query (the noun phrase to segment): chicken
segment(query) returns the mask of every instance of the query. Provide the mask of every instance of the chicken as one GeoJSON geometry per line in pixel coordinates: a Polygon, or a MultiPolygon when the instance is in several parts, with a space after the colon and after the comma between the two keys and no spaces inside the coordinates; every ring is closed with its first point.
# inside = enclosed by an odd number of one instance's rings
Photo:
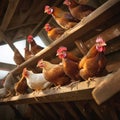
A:
{"type": "Polygon", "coordinates": [[[25,63],[25,59],[24,58],[20,53],[17,48],[14,48],[14,54],[13,58],[17,66],[18,65],[19,65],[23,63],[24,61],[25,63]]]}
{"type": "Polygon", "coordinates": [[[27,89],[28,87],[25,77],[22,76],[20,80],[16,83],[14,87],[16,94],[16,95],[23,94],[27,93],[27,89]]]}
{"type": "Polygon", "coordinates": [[[51,86],[53,84],[45,79],[43,74],[41,73],[37,73],[37,74],[32,72],[32,71],[27,70],[27,68],[24,68],[22,74],[22,76],[26,78],[27,82],[27,84],[29,87],[30,88],[36,91],[42,90],[47,88],[51,86]]]}
{"type": "Polygon", "coordinates": [[[81,60],[80,59],[72,54],[73,53],[67,52],[67,48],[62,46],[63,47],[61,47],[57,50],[57,54],[60,59],[62,59],[63,67],[65,74],[69,76],[73,81],[77,80],[81,80],[81,78],[79,74],[78,63],[80,62],[77,62],[81,60]]]}
{"type": "Polygon", "coordinates": [[[35,40],[34,40],[32,35],[29,35],[27,38],[28,43],[31,45],[31,50],[30,50],[33,55],[37,54],[39,52],[44,48],[36,44],[35,40]]]}
{"type": "Polygon", "coordinates": [[[75,19],[70,13],[70,12],[63,11],[63,10],[57,7],[51,7],[47,5],[45,7],[45,11],[44,12],[48,14],[51,14],[52,16],[59,26],[60,26],[64,29],[68,29],[71,28],[76,25],[79,21],[80,20],[75,19]]]}
{"type": "Polygon", "coordinates": [[[103,41],[102,37],[99,36],[96,40],[96,44],[94,45],[93,46],[88,52],[81,60],[79,63],[80,75],[84,80],[86,80],[91,77],[95,77],[99,76],[99,77],[104,75],[107,74],[106,66],[107,64],[106,58],[104,53],[106,44],[104,40],[103,41]]]}
{"type": "Polygon", "coordinates": [[[38,67],[42,68],[42,72],[47,81],[51,82],[56,86],[61,86],[69,84],[71,82],[69,77],[65,74],[63,70],[63,66],[60,64],[53,64],[47,61],[41,60],[40,60],[37,65],[38,67]]]}
{"type": "Polygon", "coordinates": [[[23,49],[25,50],[25,55],[24,56],[25,60],[29,60],[28,59],[34,56],[31,52],[30,50],[29,52],[29,49],[27,47],[23,49]]]}
{"type": "Polygon", "coordinates": [[[3,88],[0,89],[0,97],[4,97],[13,96],[15,94],[14,87],[14,83],[16,82],[16,78],[15,80],[13,73],[11,72],[7,74],[5,78],[5,80],[3,84],[3,88]]]}
{"type": "Polygon", "coordinates": [[[88,5],[82,4],[77,3],[75,0],[65,0],[63,4],[67,5],[69,10],[73,17],[75,17],[75,18],[80,20],[87,16],[96,9],[88,5]]]}
{"type": "MultiPolygon", "coordinates": [[[[41,71],[36,67],[36,63],[34,64],[30,64],[28,68],[28,70],[30,70],[35,73],[39,73],[41,71]]],[[[31,52],[30,50],[29,52],[29,50],[26,46],[25,51],[25,56],[24,54],[25,60],[27,60],[34,56],[31,52]]]]}
{"type": "Polygon", "coordinates": [[[48,23],[44,25],[46,26],[44,27],[46,31],[49,38],[53,41],[59,38],[65,31],[65,30],[60,27],[54,27],[52,26],[48,23]]]}

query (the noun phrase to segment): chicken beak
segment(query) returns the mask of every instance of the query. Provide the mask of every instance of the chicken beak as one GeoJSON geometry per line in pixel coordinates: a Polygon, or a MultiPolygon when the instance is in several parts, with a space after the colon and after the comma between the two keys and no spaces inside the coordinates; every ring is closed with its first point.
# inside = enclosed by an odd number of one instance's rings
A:
{"type": "Polygon", "coordinates": [[[39,67],[38,63],[36,66],[37,67],[39,67]]]}
{"type": "Polygon", "coordinates": [[[102,46],[106,46],[107,45],[104,41],[104,43],[102,43],[102,46]]]}
{"type": "Polygon", "coordinates": [[[59,56],[58,52],[56,55],[57,56],[59,56]]]}
{"type": "Polygon", "coordinates": [[[47,10],[45,10],[44,13],[47,13],[47,10]]]}

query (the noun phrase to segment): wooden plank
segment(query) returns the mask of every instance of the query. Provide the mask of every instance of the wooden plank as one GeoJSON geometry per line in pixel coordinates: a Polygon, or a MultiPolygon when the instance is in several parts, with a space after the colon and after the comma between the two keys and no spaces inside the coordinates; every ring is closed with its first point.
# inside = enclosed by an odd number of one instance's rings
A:
{"type": "Polygon", "coordinates": [[[11,48],[14,52],[14,48],[16,48],[14,45],[4,33],[4,31],[3,33],[0,29],[0,38],[11,47],[11,48]]]}
{"type": "Polygon", "coordinates": [[[0,62],[0,70],[3,70],[10,71],[16,67],[16,65],[5,63],[0,62]]]}
{"type": "Polygon", "coordinates": [[[80,101],[76,101],[75,103],[74,101],[75,106],[78,108],[81,113],[86,119],[87,120],[91,120],[91,118],[89,117],[89,113],[88,115],[85,109],[85,104],[84,106],[85,100],[84,102],[80,101]]]}
{"type": "Polygon", "coordinates": [[[88,87],[88,82],[86,81],[83,82],[75,83],[72,85],[64,86],[59,89],[54,88],[54,87],[52,88],[37,92],[24,95],[20,95],[7,98],[4,98],[0,100],[0,104],[23,104],[24,102],[24,104],[28,103],[26,104],[35,103],[41,103],[58,102],[70,101],[79,100],[87,100],[92,99],[91,92],[95,86],[96,82],[94,81],[93,80],[89,86],[88,87]]]}
{"type": "Polygon", "coordinates": [[[40,59],[49,59],[50,55],[55,57],[56,51],[57,50],[59,46],[64,45],[68,46],[74,42],[77,38],[77,37],[81,37],[85,35],[92,30],[101,24],[105,23],[106,22],[114,16],[119,13],[120,13],[120,9],[119,8],[120,2],[117,0],[110,0],[107,2],[96,10],[90,15],[85,18],[83,22],[78,23],[78,25],[77,25],[71,29],[65,32],[63,36],[61,36],[58,40],[53,42],[48,46],[37,54],[32,58],[22,64],[17,68],[12,71],[12,72],[14,72],[12,73],[17,75],[17,74],[21,73],[24,67],[29,66],[29,65],[34,63],[34,64],[40,59]]]}
{"type": "Polygon", "coordinates": [[[49,106],[50,108],[51,106],[52,110],[54,113],[55,114],[59,117],[63,117],[63,107],[61,111],[61,104],[59,103],[50,103],[49,106]],[[62,113],[62,114],[61,115],[61,113],[62,113]]]}
{"type": "Polygon", "coordinates": [[[108,55],[107,56],[108,64],[107,62],[108,66],[107,64],[107,70],[112,71],[116,71],[119,67],[120,69],[120,49],[119,51],[112,53],[108,55]],[[114,59],[113,60],[113,58],[114,58],[114,59]]]}
{"type": "Polygon", "coordinates": [[[106,120],[106,117],[105,119],[102,113],[101,114],[100,108],[94,101],[90,101],[90,105],[91,107],[100,119],[101,120],[106,120]]]}
{"type": "Polygon", "coordinates": [[[40,118],[43,119],[47,120],[47,116],[46,116],[45,112],[42,112],[44,111],[40,109],[37,104],[30,104],[29,106],[31,107],[33,111],[33,116],[35,112],[39,117],[40,120],[40,118]]]}
{"type": "Polygon", "coordinates": [[[119,92],[120,92],[120,83],[119,85],[120,81],[120,69],[117,70],[117,71],[106,76],[107,77],[102,77],[103,81],[95,87],[96,88],[92,91],[92,95],[97,104],[101,104],[106,101],[114,95],[119,92]]]}
{"type": "MultiPolygon", "coordinates": [[[[39,22],[37,21],[32,21],[34,22],[25,23],[14,26],[7,29],[6,32],[8,32],[19,29],[31,26],[35,25],[34,26],[39,22]]],[[[24,28],[24,30],[25,30],[25,29],[24,28]]]]}
{"type": "Polygon", "coordinates": [[[46,114],[50,116],[50,118],[54,119],[55,120],[57,119],[57,117],[50,107],[48,106],[50,105],[46,104],[42,103],[42,104],[37,105],[40,106],[40,107],[46,114]]]}
{"type": "Polygon", "coordinates": [[[4,32],[7,28],[13,16],[19,2],[19,0],[9,0],[9,4],[7,10],[3,19],[3,21],[1,25],[2,32],[3,30],[4,32]]]}
{"type": "MultiPolygon", "coordinates": [[[[105,30],[99,34],[99,35],[103,37],[103,38],[106,42],[110,41],[110,40],[115,38],[119,36],[120,36],[120,23],[118,23],[114,25],[105,30]]],[[[86,41],[85,43],[89,48],[94,44],[96,39],[98,35],[95,36],[86,41]]]]}
{"type": "Polygon", "coordinates": [[[66,109],[68,112],[69,114],[70,112],[70,114],[75,120],[79,120],[80,116],[76,113],[74,109],[73,110],[71,104],[67,102],[62,102],[64,103],[61,103],[66,109]]]}

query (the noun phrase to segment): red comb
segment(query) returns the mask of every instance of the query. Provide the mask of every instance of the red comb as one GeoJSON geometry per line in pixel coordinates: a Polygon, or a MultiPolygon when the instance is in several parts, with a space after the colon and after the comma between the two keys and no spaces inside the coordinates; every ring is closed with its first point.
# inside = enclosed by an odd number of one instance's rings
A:
{"type": "Polygon", "coordinates": [[[50,25],[51,24],[47,23],[46,22],[45,27],[49,27],[50,25]]]}
{"type": "Polygon", "coordinates": [[[26,38],[29,39],[33,39],[33,37],[34,36],[30,35],[26,38]]]}
{"type": "Polygon", "coordinates": [[[70,1],[68,0],[64,0],[63,4],[68,4],[66,3],[70,1]]]}
{"type": "Polygon", "coordinates": [[[67,51],[67,48],[63,46],[59,47],[59,49],[57,51],[57,53],[65,51],[67,51]]]}
{"type": "Polygon", "coordinates": [[[104,42],[103,38],[100,36],[98,36],[96,40],[96,42],[104,42]]]}
{"type": "Polygon", "coordinates": [[[44,11],[45,11],[51,7],[47,5],[46,5],[44,9],[44,11]]]}

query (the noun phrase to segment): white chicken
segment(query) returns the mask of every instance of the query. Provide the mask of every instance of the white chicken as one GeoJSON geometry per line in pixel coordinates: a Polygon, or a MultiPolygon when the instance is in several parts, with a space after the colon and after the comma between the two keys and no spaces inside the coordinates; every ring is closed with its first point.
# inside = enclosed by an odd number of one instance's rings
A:
{"type": "Polygon", "coordinates": [[[51,85],[52,87],[52,83],[48,81],[45,79],[43,74],[41,73],[36,73],[38,74],[31,72],[33,71],[28,71],[27,68],[24,68],[23,71],[22,76],[26,78],[27,82],[27,85],[32,89],[36,91],[42,90],[50,87],[51,85]]]}

